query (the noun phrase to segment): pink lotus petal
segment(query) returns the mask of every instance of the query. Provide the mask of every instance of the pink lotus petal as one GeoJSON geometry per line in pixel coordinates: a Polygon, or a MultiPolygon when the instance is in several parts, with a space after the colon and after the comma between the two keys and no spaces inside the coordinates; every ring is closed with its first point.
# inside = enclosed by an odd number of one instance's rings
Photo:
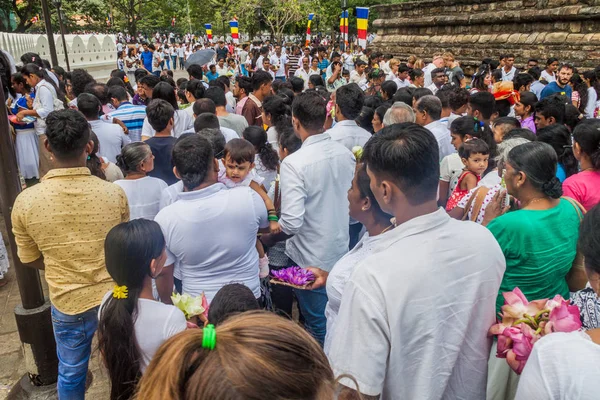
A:
{"type": "Polygon", "coordinates": [[[579,308],[574,305],[569,305],[569,301],[564,301],[561,305],[554,308],[550,314],[548,324],[546,325],[546,329],[554,332],[571,332],[580,329],[582,325],[580,318],[579,308]]]}

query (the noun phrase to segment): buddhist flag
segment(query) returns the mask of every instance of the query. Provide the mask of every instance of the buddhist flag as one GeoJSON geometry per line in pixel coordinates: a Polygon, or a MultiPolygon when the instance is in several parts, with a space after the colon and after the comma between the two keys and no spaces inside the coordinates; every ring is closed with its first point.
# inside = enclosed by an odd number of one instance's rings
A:
{"type": "Polygon", "coordinates": [[[308,17],[307,31],[306,34],[306,45],[307,47],[310,43],[311,39],[311,23],[313,19],[314,15],[314,13],[310,13],[308,17]]]}
{"type": "Polygon", "coordinates": [[[239,25],[237,20],[238,19],[234,17],[232,21],[229,22],[231,33],[232,39],[235,44],[239,44],[239,25]]]}
{"type": "Polygon", "coordinates": [[[347,10],[342,12],[340,19],[340,31],[342,39],[347,47],[348,41],[348,19],[349,13],[347,10]]]}
{"type": "Polygon", "coordinates": [[[212,43],[212,24],[204,24],[207,36],[208,41],[212,43]]]}
{"type": "Polygon", "coordinates": [[[367,34],[369,11],[369,7],[356,7],[357,29],[358,39],[358,43],[363,49],[366,48],[367,42],[367,34]]]}

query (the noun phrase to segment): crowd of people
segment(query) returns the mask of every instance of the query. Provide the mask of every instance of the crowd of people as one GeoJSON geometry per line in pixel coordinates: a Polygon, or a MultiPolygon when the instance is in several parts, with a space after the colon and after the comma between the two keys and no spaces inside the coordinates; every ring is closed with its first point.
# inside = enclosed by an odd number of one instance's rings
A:
{"type": "Polygon", "coordinates": [[[212,62],[187,65],[184,78],[174,80],[171,70],[182,65],[178,52],[198,52],[209,44],[143,43],[139,54],[133,46],[105,84],[79,68],[68,73],[31,53],[24,54],[18,69],[2,56],[2,81],[14,132],[19,171],[27,187],[15,201],[11,218],[20,260],[30,267],[46,270],[59,363],[58,397],[82,400],[94,333],[111,381],[111,399],[227,399],[231,398],[390,399],[592,399],[599,393],[600,317],[600,130],[599,109],[600,68],[584,71],[550,57],[541,67],[532,59],[519,70],[511,53],[483,60],[470,78],[451,52],[402,59],[368,50],[276,43],[231,45],[218,42],[212,62]],[[584,331],[550,335],[537,342],[521,376],[511,370],[506,360],[496,357],[497,344],[488,333],[504,303],[502,294],[518,287],[528,299],[571,298],[580,310],[584,331]],[[205,296],[209,311],[200,321],[188,319],[172,302],[172,293],[205,296]],[[311,271],[316,280],[301,288],[272,283],[269,272],[293,266],[311,271]]]}

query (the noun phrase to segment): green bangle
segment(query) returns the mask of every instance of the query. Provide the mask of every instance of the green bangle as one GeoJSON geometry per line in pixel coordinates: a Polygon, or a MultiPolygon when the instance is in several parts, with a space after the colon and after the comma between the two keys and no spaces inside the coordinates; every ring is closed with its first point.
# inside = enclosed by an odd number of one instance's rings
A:
{"type": "Polygon", "coordinates": [[[277,222],[278,221],[278,217],[275,215],[269,215],[268,218],[269,221],[272,221],[277,222]]]}

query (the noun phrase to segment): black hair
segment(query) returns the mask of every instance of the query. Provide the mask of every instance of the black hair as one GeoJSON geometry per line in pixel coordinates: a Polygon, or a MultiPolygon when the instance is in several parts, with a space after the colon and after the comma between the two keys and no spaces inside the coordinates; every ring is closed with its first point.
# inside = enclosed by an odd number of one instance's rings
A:
{"type": "Polygon", "coordinates": [[[203,84],[201,80],[195,79],[187,82],[186,91],[190,93],[196,100],[203,98],[205,93],[205,89],[203,84]]]}
{"type": "Polygon", "coordinates": [[[143,84],[147,86],[151,89],[152,89],[160,83],[160,79],[154,75],[147,75],[143,77],[138,81],[138,85],[143,84]]]}
{"type": "Polygon", "coordinates": [[[429,130],[414,123],[401,123],[387,126],[371,138],[365,145],[362,159],[375,176],[377,181],[384,179],[394,181],[412,206],[436,199],[439,180],[439,146],[434,136],[429,130]]]}
{"type": "Polygon", "coordinates": [[[110,275],[117,285],[127,287],[128,292],[126,298],[109,297],[102,309],[98,323],[98,344],[111,380],[111,399],[128,399],[133,397],[137,383],[141,376],[140,364],[141,356],[135,333],[134,324],[137,312],[138,299],[143,288],[144,280],[151,275],[150,266],[152,261],[160,257],[165,247],[165,240],[160,227],[155,221],[144,219],[137,219],[114,226],[108,233],[104,244],[106,268],[110,275]]]}
{"type": "MultiPolygon", "coordinates": [[[[277,93],[277,96],[281,97],[284,101],[287,106],[291,107],[291,105],[296,95],[295,94],[292,90],[286,87],[281,87],[277,93]]],[[[287,83],[289,82],[284,82],[287,83]]]]}
{"type": "Polygon", "coordinates": [[[256,91],[260,89],[262,85],[269,83],[273,80],[271,75],[268,72],[260,70],[255,72],[254,71],[252,78],[252,85],[253,91],[256,91]]]}
{"type": "Polygon", "coordinates": [[[194,122],[194,131],[198,132],[199,131],[206,128],[220,129],[220,124],[217,116],[213,113],[207,112],[202,112],[204,113],[197,114],[196,118],[194,122]]]}
{"type": "Polygon", "coordinates": [[[529,141],[536,141],[537,139],[536,135],[530,130],[525,128],[516,128],[509,130],[503,137],[503,141],[504,141],[515,138],[521,138],[526,139],[529,141]]]}
{"type": "Polygon", "coordinates": [[[424,73],[422,69],[415,68],[413,69],[409,69],[409,76],[410,80],[414,82],[415,79],[424,75],[424,73]]]}
{"type": "Polygon", "coordinates": [[[226,141],[224,136],[220,129],[210,128],[205,128],[195,133],[207,139],[210,143],[212,147],[215,158],[222,158],[226,141]]]}
{"type": "Polygon", "coordinates": [[[116,156],[116,164],[122,171],[125,176],[131,173],[139,172],[138,168],[142,162],[152,154],[150,146],[143,142],[133,142],[126,145],[121,149],[121,153],[116,156]]]}
{"type": "Polygon", "coordinates": [[[197,187],[206,179],[209,169],[213,167],[214,157],[214,152],[211,143],[205,138],[200,135],[192,134],[178,140],[173,147],[172,156],[173,163],[186,189],[191,190],[197,187]]]}
{"type": "Polygon", "coordinates": [[[225,92],[227,88],[230,88],[230,84],[231,84],[229,77],[225,76],[219,76],[218,78],[213,81],[212,82],[217,85],[222,89],[223,89],[225,92]]]}
{"type": "Polygon", "coordinates": [[[93,95],[98,98],[98,99],[103,106],[108,103],[110,99],[108,95],[108,87],[106,84],[95,82],[87,84],[84,90],[84,93],[88,93],[93,95]]]}
{"type": "Polygon", "coordinates": [[[505,125],[509,125],[510,129],[514,129],[521,128],[521,124],[518,119],[517,119],[513,117],[499,117],[494,120],[493,123],[494,126],[505,125]]]}
{"type": "Polygon", "coordinates": [[[478,138],[474,138],[467,140],[462,144],[458,149],[458,154],[460,158],[469,159],[472,154],[478,154],[489,155],[489,147],[486,142],[482,139],[478,138]]]}
{"type": "MultiPolygon", "coordinates": [[[[135,95],[135,90],[134,92],[133,88],[130,83],[126,73],[124,71],[116,70],[113,75],[111,72],[111,77],[117,78],[121,80],[128,92],[132,97],[135,95]]],[[[107,86],[112,86],[108,83],[107,81],[107,86]]]]}
{"type": "Polygon", "coordinates": [[[211,324],[217,326],[230,317],[248,311],[257,310],[261,309],[252,291],[245,285],[237,283],[233,283],[224,286],[217,292],[212,301],[209,310],[208,319],[211,324]]]}
{"type": "Polygon", "coordinates": [[[106,180],[106,176],[102,167],[102,162],[97,155],[99,148],[99,140],[96,134],[92,130],[90,133],[90,139],[94,144],[93,150],[88,156],[86,163],[86,167],[89,169],[92,176],[95,176],[103,180],[106,180]]]}
{"type": "Polygon", "coordinates": [[[291,125],[291,107],[286,104],[286,99],[279,95],[266,97],[262,104],[264,113],[270,115],[272,124],[275,128],[278,133],[282,125],[291,125]]]}
{"type": "Polygon", "coordinates": [[[430,74],[432,79],[434,78],[436,74],[443,73],[445,74],[445,68],[436,68],[432,70],[430,74]]]}
{"type": "Polygon", "coordinates": [[[216,106],[214,102],[210,99],[204,98],[200,99],[198,99],[193,103],[192,107],[193,113],[197,116],[202,115],[200,114],[207,113],[216,114],[216,106]]]}
{"type": "Polygon", "coordinates": [[[176,81],[176,84],[178,88],[181,88],[182,84],[189,82],[189,80],[187,78],[183,77],[182,78],[178,78],[176,81]]]}
{"type": "Polygon", "coordinates": [[[138,81],[145,76],[150,75],[148,71],[140,68],[141,69],[137,69],[134,73],[134,75],[136,82],[140,82],[138,81]]]}
{"type": "Polygon", "coordinates": [[[187,70],[189,76],[198,80],[202,80],[203,76],[203,73],[202,66],[194,64],[188,67],[187,70]]]}
{"type": "MultiPolygon", "coordinates": [[[[417,88],[413,91],[412,96],[413,101],[416,101],[423,97],[427,95],[433,95],[433,93],[430,89],[426,88],[417,88]]],[[[412,102],[411,104],[407,104],[411,106],[412,106],[412,102]]]]}
{"type": "Polygon", "coordinates": [[[9,93],[14,97],[16,97],[16,93],[12,87],[11,82],[11,66],[10,62],[4,53],[0,51],[0,77],[4,92],[5,98],[7,97],[9,93]]]}
{"type": "Polygon", "coordinates": [[[112,86],[120,86],[124,88],[125,90],[125,82],[120,79],[121,78],[116,77],[112,77],[107,81],[106,85],[110,88],[112,86]]]}
{"type": "Polygon", "coordinates": [[[439,89],[434,96],[438,98],[442,104],[442,108],[450,108],[450,102],[449,104],[450,95],[454,90],[457,87],[453,84],[446,84],[440,88],[439,89]]]}
{"type": "MultiPolygon", "coordinates": [[[[170,76],[166,75],[162,75],[159,77],[159,81],[162,82],[168,83],[174,90],[175,88],[176,90],[177,86],[174,79],[170,76]]],[[[172,71],[167,71],[170,72],[172,71]]]]}
{"type": "Polygon", "coordinates": [[[537,190],[550,197],[556,199],[560,198],[562,194],[562,186],[556,175],[558,158],[556,153],[550,144],[537,141],[519,145],[513,148],[509,153],[506,160],[516,171],[524,172],[532,186],[537,190]]]}
{"type": "Polygon", "coordinates": [[[374,109],[370,107],[363,106],[359,115],[355,120],[358,125],[362,128],[368,131],[369,133],[374,134],[374,129],[372,124],[372,120],[374,115],[374,109]]]}
{"type": "Polygon", "coordinates": [[[495,110],[496,102],[494,97],[491,93],[487,92],[478,92],[470,95],[469,100],[469,104],[473,112],[474,111],[479,111],[484,119],[489,120],[494,112],[495,110]]]}
{"type": "Polygon", "coordinates": [[[98,119],[102,106],[101,102],[97,97],[92,94],[88,93],[81,93],[77,98],[77,106],[79,111],[88,119],[98,119]]]}
{"type": "Polygon", "coordinates": [[[116,85],[112,85],[114,86],[109,86],[108,97],[111,98],[115,98],[120,102],[128,100],[128,96],[126,91],[124,87],[116,85]]]}
{"type": "Polygon", "coordinates": [[[282,127],[282,129],[277,131],[278,133],[278,141],[280,149],[286,149],[290,155],[291,154],[298,150],[302,145],[302,141],[295,133],[293,128],[290,124],[289,126],[282,127]]]}
{"type": "Polygon", "coordinates": [[[488,91],[489,87],[485,83],[484,81],[487,75],[491,73],[490,65],[484,63],[479,66],[477,71],[473,77],[472,87],[480,91],[488,91]]]}
{"type": "Polygon", "coordinates": [[[578,144],[582,152],[583,153],[590,157],[592,165],[595,170],[600,170],[600,120],[596,119],[589,119],[581,122],[573,131],[573,141],[578,144]]]}
{"type": "Polygon", "coordinates": [[[535,110],[536,114],[539,114],[546,118],[554,117],[556,123],[561,125],[564,121],[565,113],[565,103],[561,97],[557,96],[551,95],[537,102],[535,106],[535,110]]]}
{"type": "Polygon", "coordinates": [[[289,79],[294,93],[301,93],[304,89],[304,82],[301,78],[297,77],[293,77],[289,79]]]}
{"type": "Polygon", "coordinates": [[[382,210],[373,193],[370,186],[370,179],[367,172],[367,168],[365,163],[358,163],[355,172],[357,185],[361,198],[368,198],[370,201],[373,214],[379,218],[384,219],[388,222],[391,216],[382,210]]]}
{"type": "Polygon", "coordinates": [[[209,99],[210,99],[214,102],[216,107],[220,106],[225,107],[227,103],[225,94],[224,90],[220,87],[209,87],[204,93],[204,98],[209,99]]]}
{"type": "Polygon", "coordinates": [[[547,59],[546,64],[548,66],[555,62],[558,62],[559,61],[558,58],[554,57],[551,57],[547,59]]]}
{"type": "Polygon", "coordinates": [[[252,82],[250,78],[245,76],[241,76],[237,77],[236,82],[238,84],[239,88],[244,90],[247,95],[251,93],[253,91],[252,86],[252,82]]]}
{"type": "Polygon", "coordinates": [[[379,117],[380,121],[383,121],[383,119],[387,110],[391,108],[391,105],[387,104],[384,104],[378,107],[374,110],[374,114],[375,114],[379,117]]]}
{"type": "Polygon", "coordinates": [[[518,92],[520,88],[525,87],[530,84],[534,82],[534,80],[533,76],[528,73],[520,73],[516,75],[515,76],[513,80],[514,90],[518,92]]]}
{"type": "Polygon", "coordinates": [[[584,115],[579,111],[579,109],[572,104],[569,103],[565,105],[565,112],[564,125],[568,128],[571,133],[577,125],[584,119],[584,115]]]}
{"type": "Polygon", "coordinates": [[[491,75],[493,82],[498,82],[502,81],[502,69],[494,69],[491,73],[491,75]]]}
{"type": "Polygon", "coordinates": [[[408,87],[404,87],[397,90],[392,99],[393,103],[397,102],[401,102],[406,104],[412,107],[413,99],[413,92],[414,92],[413,88],[408,87]]]}
{"type": "MultiPolygon", "coordinates": [[[[24,75],[30,76],[35,74],[38,78],[43,79],[51,86],[55,89],[57,97],[66,107],[68,103],[63,92],[57,87],[53,79],[51,78],[46,70],[33,63],[30,63],[23,66],[20,72],[24,75]]],[[[8,87],[12,86],[11,85],[9,80],[8,87]]]]}
{"type": "Polygon", "coordinates": [[[91,129],[85,117],[78,111],[69,109],[54,111],[48,114],[46,118],[46,135],[51,151],[58,159],[67,160],[72,160],[81,157],[89,141],[91,129]]]}
{"type": "Polygon", "coordinates": [[[525,107],[529,106],[530,108],[530,114],[533,114],[535,110],[535,105],[538,101],[537,97],[534,93],[527,91],[520,94],[520,98],[519,103],[523,104],[525,107]]]}
{"type": "Polygon", "coordinates": [[[584,217],[579,230],[578,250],[580,251],[584,258],[585,268],[597,273],[600,274],[600,235],[597,234],[600,230],[600,205],[597,205],[590,210],[589,210],[584,217]]]}
{"type": "Polygon", "coordinates": [[[169,84],[165,82],[160,82],[153,87],[152,96],[152,100],[157,99],[161,99],[166,101],[172,106],[175,111],[179,109],[174,89],[174,87],[169,84]]]}
{"type": "Polygon", "coordinates": [[[392,99],[398,88],[396,83],[392,80],[385,80],[381,85],[382,94],[385,93],[387,99],[392,99]]]}
{"type": "Polygon", "coordinates": [[[383,101],[379,96],[373,95],[369,96],[366,96],[364,100],[363,107],[368,107],[374,109],[378,107],[383,104],[383,101]]]}
{"type": "Polygon", "coordinates": [[[448,98],[450,108],[454,111],[456,111],[468,104],[469,99],[470,95],[467,89],[456,86],[449,94],[449,100],[448,98]]]}
{"type": "MultiPolygon", "coordinates": [[[[25,90],[29,91],[32,89],[31,88],[24,77],[21,72],[17,72],[13,74],[12,73],[11,79],[15,81],[16,83],[21,84],[22,84],[25,90]]],[[[8,85],[3,87],[7,88],[11,88],[12,90],[12,87],[9,80],[8,85]]],[[[13,95],[16,96],[16,93],[13,95]]],[[[4,84],[4,80],[2,83],[4,84]]],[[[0,54],[2,54],[1,51],[0,54]]]]}
{"type": "Polygon", "coordinates": [[[23,65],[27,64],[32,63],[42,68],[46,68],[45,67],[39,54],[31,52],[27,52],[23,54],[22,54],[20,58],[21,61],[23,65]]]}
{"type": "Polygon", "coordinates": [[[75,69],[71,71],[70,79],[73,93],[76,97],[80,94],[84,92],[88,84],[96,82],[94,78],[87,71],[83,69],[75,69]]]}
{"type": "Polygon", "coordinates": [[[353,120],[357,118],[360,113],[364,103],[364,93],[356,83],[351,83],[340,87],[336,91],[336,107],[344,117],[349,120],[353,120]]]}
{"type": "Polygon", "coordinates": [[[437,97],[432,95],[428,95],[423,97],[418,100],[415,106],[415,109],[420,112],[426,111],[430,118],[435,121],[441,119],[442,105],[441,101],[437,97]]]}
{"type": "Polygon", "coordinates": [[[531,68],[526,72],[529,74],[534,78],[534,81],[536,81],[540,79],[541,74],[541,70],[539,66],[536,66],[531,68]]]}
{"type": "Polygon", "coordinates": [[[558,161],[564,168],[567,176],[568,177],[578,172],[578,163],[573,154],[572,143],[569,130],[563,124],[554,124],[538,129],[536,133],[537,141],[547,143],[552,146],[557,155],[558,161]]]}
{"type": "MultiPolygon", "coordinates": [[[[146,113],[148,121],[151,126],[156,132],[160,132],[164,130],[167,126],[169,122],[174,116],[175,110],[172,105],[167,101],[160,98],[155,98],[153,92],[153,99],[149,104],[146,109],[146,113]]],[[[155,87],[155,91],[158,86],[155,87]]]]}
{"type": "Polygon", "coordinates": [[[253,145],[261,162],[266,169],[272,171],[276,171],[279,164],[279,160],[277,152],[273,149],[272,145],[268,141],[267,134],[262,127],[256,126],[250,126],[244,129],[242,136],[253,145]]]}
{"type": "Polygon", "coordinates": [[[254,145],[245,139],[237,138],[238,139],[233,139],[226,143],[224,151],[224,159],[228,157],[230,160],[239,164],[246,162],[253,163],[255,162],[255,158],[256,152],[254,145]]]}
{"type": "Polygon", "coordinates": [[[315,74],[309,76],[309,83],[313,85],[314,87],[325,86],[324,81],[321,75],[315,74]]]}
{"type": "Polygon", "coordinates": [[[321,132],[325,123],[326,115],[326,103],[325,99],[315,92],[305,92],[296,96],[292,105],[292,115],[299,121],[300,125],[310,132],[313,133],[321,132]]]}

